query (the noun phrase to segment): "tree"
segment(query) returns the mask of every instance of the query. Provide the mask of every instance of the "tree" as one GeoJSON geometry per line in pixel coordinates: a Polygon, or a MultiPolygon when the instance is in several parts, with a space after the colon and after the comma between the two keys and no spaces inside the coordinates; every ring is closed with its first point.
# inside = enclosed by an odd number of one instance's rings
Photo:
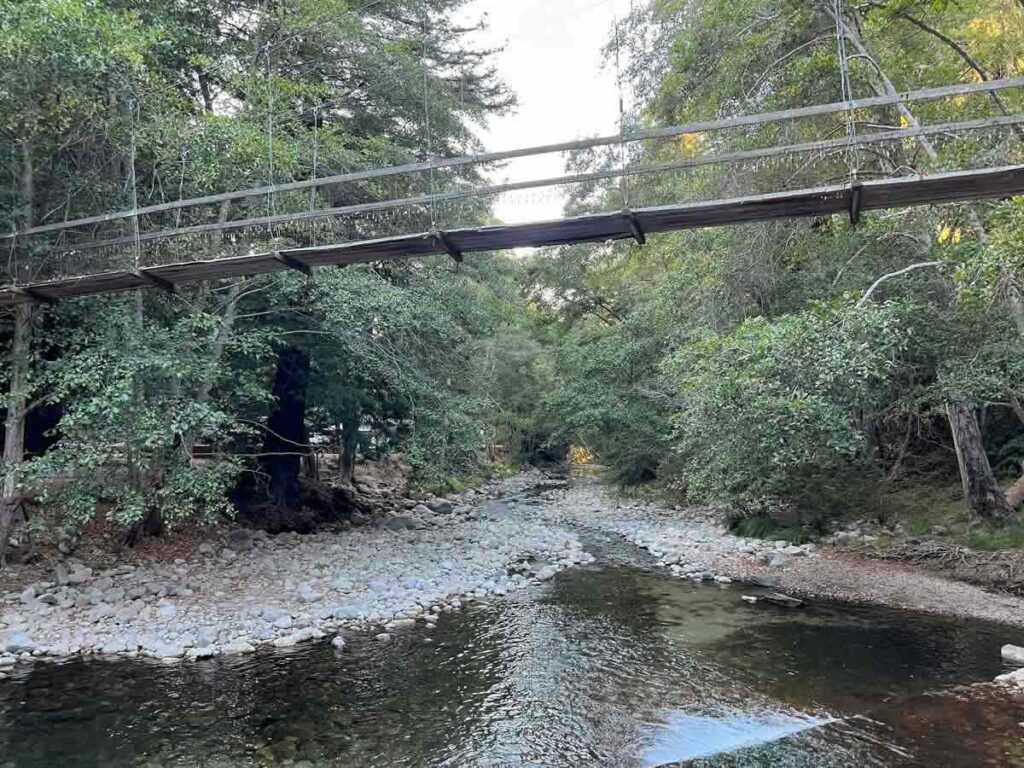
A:
{"type": "MultiPolygon", "coordinates": [[[[1004,519],[996,473],[1018,470],[1011,456],[1020,427],[1011,409],[1019,399],[1017,312],[1019,297],[1013,202],[874,214],[853,230],[836,218],[749,225],[652,237],[643,250],[623,244],[588,251],[566,248],[540,259],[533,294],[560,324],[563,350],[572,350],[582,338],[608,336],[622,349],[626,339],[652,350],[638,384],[622,391],[623,363],[596,368],[599,353],[563,359],[558,395],[587,391],[588,397],[566,397],[565,419],[588,413],[584,401],[623,419],[587,430],[593,445],[618,468],[624,455],[641,456],[634,437],[653,447],[647,475],[698,500],[802,494],[808,482],[848,472],[896,477],[907,464],[923,465],[933,440],[945,440],[951,458],[959,449],[973,512],[980,520],[1004,519]],[[673,424],[667,455],[658,443],[666,422],[673,424]],[[832,372],[837,387],[823,390],[816,376],[832,372]],[[601,399],[611,389],[629,396],[614,401],[601,399]],[[987,412],[987,433],[977,415],[987,412]]],[[[1018,3],[898,1],[845,5],[846,16],[836,20],[832,3],[701,0],[640,5],[619,30],[638,103],[632,121],[647,128],[843,100],[836,33],[840,29],[852,54],[846,63],[854,95],[865,96],[1019,73],[1022,10],[1018,3]]],[[[631,197],[648,205],[756,193],[847,179],[881,177],[982,162],[1015,162],[1023,146],[1000,132],[978,132],[952,139],[937,137],[748,164],[710,167],[631,180],[631,197]]],[[[984,95],[654,141],[635,147],[631,163],[644,164],[822,138],[846,131],[848,118],[859,131],[972,118],[1020,110],[1022,94],[1004,90],[996,99],[984,95]]],[[[617,182],[583,185],[572,203],[576,210],[619,209],[624,202],[617,182]]],[[[612,160],[598,153],[573,159],[578,169],[603,168],[612,160]]],[[[942,454],[926,461],[958,471],[942,454]]]]}

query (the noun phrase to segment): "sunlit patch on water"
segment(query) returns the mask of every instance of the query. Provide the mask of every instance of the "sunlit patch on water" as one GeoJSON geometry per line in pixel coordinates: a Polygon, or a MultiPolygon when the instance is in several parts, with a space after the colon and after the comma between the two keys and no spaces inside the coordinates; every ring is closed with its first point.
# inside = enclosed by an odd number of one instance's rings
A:
{"type": "Polygon", "coordinates": [[[654,727],[650,745],[645,750],[642,757],[644,766],[656,767],[770,743],[835,721],[830,719],[797,716],[782,713],[754,715],[739,713],[716,717],[690,714],[683,712],[669,712],[664,714],[664,722],[654,727]]]}

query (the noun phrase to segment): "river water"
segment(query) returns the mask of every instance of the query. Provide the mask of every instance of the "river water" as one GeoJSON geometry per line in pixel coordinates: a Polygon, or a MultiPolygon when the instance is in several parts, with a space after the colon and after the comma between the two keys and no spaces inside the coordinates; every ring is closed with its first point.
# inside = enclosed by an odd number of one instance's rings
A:
{"type": "Polygon", "coordinates": [[[744,589],[670,580],[652,569],[643,555],[611,540],[593,539],[587,547],[599,555],[595,566],[562,573],[553,581],[441,620],[436,630],[401,633],[392,644],[354,638],[341,654],[324,643],[281,652],[168,666],[148,661],[80,660],[21,669],[0,685],[0,764],[3,768],[300,766],[429,766],[458,768],[502,766],[778,766],[811,768],[893,766],[1024,766],[1024,704],[1000,693],[967,695],[954,687],[990,679],[1001,671],[998,650],[1006,631],[989,625],[881,609],[819,603],[797,611],[741,601],[744,589]]]}

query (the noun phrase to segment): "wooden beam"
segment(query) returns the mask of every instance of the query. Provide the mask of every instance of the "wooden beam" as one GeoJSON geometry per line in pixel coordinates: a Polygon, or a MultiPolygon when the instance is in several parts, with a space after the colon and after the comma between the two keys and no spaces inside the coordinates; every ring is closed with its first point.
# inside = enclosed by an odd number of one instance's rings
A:
{"type": "Polygon", "coordinates": [[[634,239],[638,245],[643,246],[646,244],[646,236],[635,214],[631,211],[627,209],[624,213],[628,227],[634,239]]]}
{"type": "Polygon", "coordinates": [[[51,305],[58,303],[58,299],[33,286],[11,286],[4,289],[17,295],[25,297],[31,302],[41,303],[51,305]]]}
{"type": "Polygon", "coordinates": [[[464,258],[463,254],[451,241],[443,231],[434,229],[429,233],[429,237],[453,259],[456,263],[462,263],[464,258]]]}
{"type": "Polygon", "coordinates": [[[132,274],[145,282],[170,294],[175,294],[177,291],[177,286],[173,283],[152,273],[145,269],[137,269],[132,274]]]}
{"type": "Polygon", "coordinates": [[[308,276],[312,276],[312,270],[309,265],[285,253],[279,252],[275,252],[271,255],[275,260],[287,267],[301,272],[308,276]]]}
{"type": "MultiPolygon", "coordinates": [[[[287,267],[308,273],[313,267],[411,259],[436,255],[441,249],[431,232],[306,248],[298,248],[283,252],[187,262],[152,267],[147,271],[168,282],[181,284],[272,272],[287,267]]],[[[640,232],[644,234],[790,218],[851,213],[852,186],[845,184],[735,198],[631,210],[640,232]]],[[[1024,164],[999,168],[946,173],[929,176],[867,181],[859,184],[859,211],[877,210],[1024,195],[1024,164]]],[[[453,249],[462,254],[518,248],[601,242],[636,237],[619,211],[542,222],[452,230],[442,233],[453,249]]],[[[26,285],[0,288],[0,307],[34,300],[47,301],[137,289],[140,278],[132,271],[80,276],[26,285]]]]}

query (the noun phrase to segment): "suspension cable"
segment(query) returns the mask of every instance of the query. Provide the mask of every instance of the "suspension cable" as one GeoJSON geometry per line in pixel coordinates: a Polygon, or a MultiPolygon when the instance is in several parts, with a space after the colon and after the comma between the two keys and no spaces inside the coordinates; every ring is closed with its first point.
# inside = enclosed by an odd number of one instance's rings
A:
{"type": "MultiPolygon", "coordinates": [[[[318,176],[319,148],[319,138],[320,104],[313,109],[313,138],[311,179],[316,180],[318,176]]],[[[311,213],[315,210],[316,204],[317,189],[315,186],[310,188],[309,199],[309,209],[311,213]]],[[[314,227],[311,234],[313,246],[317,243],[316,228],[314,227]]]]}
{"type": "MultiPolygon", "coordinates": [[[[423,72],[424,114],[426,161],[430,162],[433,155],[432,140],[432,132],[430,116],[429,81],[429,71],[427,58],[429,39],[429,16],[425,9],[424,14],[423,42],[421,64],[423,72]]],[[[434,230],[436,226],[436,219],[435,198],[436,194],[435,181],[435,169],[432,163],[429,172],[429,201],[430,229],[434,230]]]]}
{"type": "Polygon", "coordinates": [[[620,23],[617,14],[614,18],[616,83],[618,92],[619,128],[620,141],[619,146],[620,163],[622,174],[620,178],[620,186],[624,209],[628,210],[630,206],[630,190],[628,170],[629,164],[625,138],[626,128],[626,116],[621,63],[621,54],[620,23]]]}
{"type": "Polygon", "coordinates": [[[139,103],[133,95],[129,101],[130,113],[130,142],[129,175],[131,207],[134,214],[131,219],[134,254],[134,270],[139,270],[141,266],[141,240],[139,222],[139,214],[136,165],[137,146],[136,121],[139,114],[139,103]]]}
{"type": "Polygon", "coordinates": [[[851,182],[856,182],[860,168],[860,154],[857,141],[856,116],[853,107],[854,98],[850,76],[849,58],[847,48],[846,32],[844,28],[844,13],[842,0],[832,0],[834,18],[836,23],[836,35],[842,100],[846,103],[847,107],[845,111],[845,127],[847,139],[846,156],[851,182]]]}
{"type": "MultiPolygon", "coordinates": [[[[268,105],[266,127],[268,162],[268,179],[267,212],[268,217],[274,217],[276,210],[274,151],[274,92],[270,46],[269,39],[263,47],[265,62],[265,77],[267,88],[268,105]]],[[[274,239],[273,227],[271,227],[271,238],[274,239]]]]}
{"type": "MultiPolygon", "coordinates": [[[[189,156],[189,151],[187,147],[183,146],[180,150],[180,157],[181,165],[179,179],[178,202],[183,201],[183,196],[184,183],[186,172],[186,168],[189,156]]],[[[175,212],[175,228],[180,227],[182,208],[177,208],[175,212]]]]}

